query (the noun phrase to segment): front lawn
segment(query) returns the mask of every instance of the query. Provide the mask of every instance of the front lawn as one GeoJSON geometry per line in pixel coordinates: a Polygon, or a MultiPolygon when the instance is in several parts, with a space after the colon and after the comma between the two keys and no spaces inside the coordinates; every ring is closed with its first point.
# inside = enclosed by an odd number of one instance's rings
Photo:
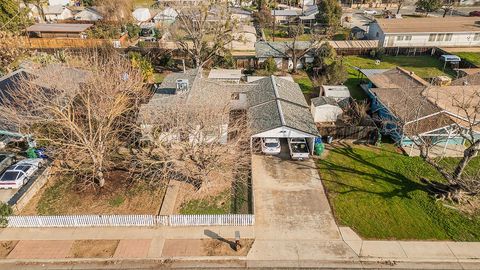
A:
{"type": "Polygon", "coordinates": [[[358,86],[361,81],[359,73],[354,67],[365,69],[390,69],[399,66],[409,71],[413,71],[416,75],[428,80],[430,78],[442,75],[446,75],[451,77],[455,77],[455,72],[447,67],[443,72],[443,63],[437,58],[428,55],[412,56],[405,56],[401,55],[397,56],[390,56],[384,55],[379,64],[376,64],[376,59],[365,56],[347,56],[343,57],[343,63],[346,65],[348,73],[348,80],[344,83],[350,90],[352,97],[360,100],[366,98],[365,92],[358,86]]]}
{"type": "Polygon", "coordinates": [[[344,144],[331,147],[324,158],[318,162],[321,177],[325,186],[337,220],[342,225],[349,226],[363,237],[369,239],[401,239],[475,241],[480,241],[480,217],[467,216],[454,209],[447,207],[440,201],[435,201],[425,190],[425,186],[419,181],[421,176],[434,180],[442,180],[441,176],[431,167],[417,157],[409,157],[401,154],[397,148],[390,144],[384,144],[381,148],[344,144]]]}
{"type": "Polygon", "coordinates": [[[148,185],[147,183],[139,182],[132,183],[128,181],[128,173],[121,171],[116,171],[107,175],[107,180],[105,186],[98,190],[92,190],[80,191],[71,177],[59,175],[52,175],[48,182],[32,199],[22,211],[20,215],[60,215],[105,214],[147,214],[154,215],[158,214],[166,190],[164,186],[153,187],[148,185]]]}
{"type": "Polygon", "coordinates": [[[480,53],[474,52],[456,52],[452,53],[467,61],[477,66],[478,67],[480,67],[480,53]]]}

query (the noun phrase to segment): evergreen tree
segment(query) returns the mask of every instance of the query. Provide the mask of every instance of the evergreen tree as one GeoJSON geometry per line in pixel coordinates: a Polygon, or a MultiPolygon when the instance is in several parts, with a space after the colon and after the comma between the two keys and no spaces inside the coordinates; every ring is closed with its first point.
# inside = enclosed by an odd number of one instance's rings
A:
{"type": "Polygon", "coordinates": [[[319,12],[317,13],[316,18],[317,22],[325,26],[328,33],[334,33],[339,26],[340,26],[340,22],[342,14],[342,10],[340,5],[337,0],[323,0],[319,2],[318,7],[319,12]]]}
{"type": "Polygon", "coordinates": [[[425,12],[425,16],[428,16],[429,13],[432,12],[436,11],[442,7],[442,0],[418,0],[415,5],[416,5],[416,7],[424,10],[425,12]]]}

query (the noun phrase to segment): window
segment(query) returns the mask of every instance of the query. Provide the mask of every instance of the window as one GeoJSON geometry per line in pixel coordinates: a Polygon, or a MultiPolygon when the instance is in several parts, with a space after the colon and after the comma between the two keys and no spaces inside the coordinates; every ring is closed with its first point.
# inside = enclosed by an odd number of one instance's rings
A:
{"type": "Polygon", "coordinates": [[[405,36],[405,39],[406,41],[410,41],[412,38],[412,36],[405,36]]]}
{"type": "Polygon", "coordinates": [[[453,34],[452,33],[448,33],[447,35],[446,33],[445,40],[446,41],[451,41],[452,39],[453,34]]]}
{"type": "Polygon", "coordinates": [[[436,34],[430,34],[429,37],[428,41],[433,42],[431,41],[435,41],[436,37],[436,34]]]}
{"type": "Polygon", "coordinates": [[[376,32],[376,36],[378,39],[379,35],[379,32],[376,32]]]}
{"type": "Polygon", "coordinates": [[[445,34],[438,34],[437,37],[436,41],[443,41],[444,40],[445,34]]]}
{"type": "Polygon", "coordinates": [[[397,36],[397,41],[403,41],[404,40],[404,36],[397,36]]]}
{"type": "Polygon", "coordinates": [[[480,33],[475,33],[474,37],[474,41],[479,41],[480,39],[480,33]]]}

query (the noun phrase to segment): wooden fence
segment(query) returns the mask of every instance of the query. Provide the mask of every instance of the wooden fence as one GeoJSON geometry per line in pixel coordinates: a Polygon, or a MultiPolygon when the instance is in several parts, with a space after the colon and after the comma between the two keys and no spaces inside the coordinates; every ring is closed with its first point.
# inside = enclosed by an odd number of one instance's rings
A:
{"type": "Polygon", "coordinates": [[[246,214],[229,214],[225,215],[165,215],[161,216],[147,215],[80,215],[58,216],[13,216],[7,217],[8,227],[17,228],[30,228],[53,227],[145,227],[168,226],[249,226],[254,225],[254,215],[246,214]]]}
{"type": "Polygon", "coordinates": [[[376,126],[336,126],[332,127],[318,126],[319,133],[324,137],[330,136],[334,139],[341,139],[364,140],[368,140],[371,133],[376,131],[376,126]]]}

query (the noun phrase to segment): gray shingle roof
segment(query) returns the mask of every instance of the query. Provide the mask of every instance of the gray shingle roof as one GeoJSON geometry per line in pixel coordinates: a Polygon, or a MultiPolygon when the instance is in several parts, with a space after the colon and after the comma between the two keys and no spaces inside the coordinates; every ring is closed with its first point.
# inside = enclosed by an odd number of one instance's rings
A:
{"type": "Polygon", "coordinates": [[[325,105],[337,105],[337,102],[333,98],[322,96],[321,96],[311,99],[311,102],[315,107],[325,105]]]}
{"type": "Polygon", "coordinates": [[[251,84],[256,85],[253,90],[252,90],[247,93],[247,98],[250,106],[255,106],[262,103],[277,99],[277,98],[281,99],[297,104],[301,106],[308,107],[308,105],[298,84],[284,79],[273,76],[271,76],[256,81],[251,84]]]}
{"type": "Polygon", "coordinates": [[[258,85],[248,93],[247,91],[247,100],[249,105],[248,114],[252,134],[256,134],[284,126],[306,133],[317,136],[319,135],[304,97],[298,84],[273,76],[271,76],[254,82],[258,85]]]}

